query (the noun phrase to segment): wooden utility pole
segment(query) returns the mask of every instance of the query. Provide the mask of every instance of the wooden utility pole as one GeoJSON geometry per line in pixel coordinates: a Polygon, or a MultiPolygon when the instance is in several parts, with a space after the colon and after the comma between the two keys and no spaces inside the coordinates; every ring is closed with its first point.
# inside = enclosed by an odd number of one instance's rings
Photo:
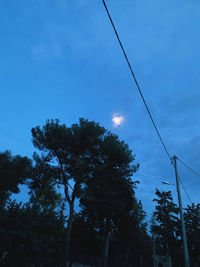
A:
{"type": "Polygon", "coordinates": [[[182,229],[182,237],[184,249],[185,263],[185,267],[190,267],[189,258],[187,243],[187,240],[185,226],[183,213],[182,202],[180,189],[180,185],[179,180],[177,168],[177,161],[176,163],[177,157],[175,156],[172,158],[174,162],[175,173],[176,177],[176,182],[178,198],[180,214],[180,217],[182,229]]]}

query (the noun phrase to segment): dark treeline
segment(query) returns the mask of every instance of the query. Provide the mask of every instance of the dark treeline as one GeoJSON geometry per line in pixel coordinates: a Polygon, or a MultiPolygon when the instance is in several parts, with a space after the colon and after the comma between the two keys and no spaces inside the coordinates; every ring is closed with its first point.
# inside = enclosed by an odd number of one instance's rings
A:
{"type": "MultiPolygon", "coordinates": [[[[155,247],[157,255],[170,255],[172,260],[172,266],[180,267],[185,266],[183,247],[182,234],[181,225],[179,217],[179,209],[173,201],[172,195],[171,191],[164,192],[166,191],[161,192],[156,188],[156,198],[152,200],[156,202],[156,206],[151,221],[151,231],[153,235],[155,242],[155,247]]],[[[196,267],[200,266],[200,245],[199,241],[200,235],[200,204],[195,205],[194,202],[192,205],[188,205],[186,209],[184,209],[184,217],[187,237],[187,241],[190,261],[190,267],[196,267]]]]}
{"type": "MultiPolygon", "coordinates": [[[[32,129],[32,141],[36,151],[31,159],[20,156],[13,156],[11,152],[5,151],[0,154],[0,266],[18,267],[43,267],[56,266],[61,267],[72,266],[72,263],[78,263],[104,267],[109,266],[124,267],[128,266],[149,267],[153,266],[152,249],[152,239],[147,231],[146,214],[143,209],[141,201],[138,201],[135,194],[138,182],[133,178],[139,167],[135,162],[135,156],[126,144],[109,131],[92,121],[80,119],[79,123],[69,127],[60,124],[58,120],[50,120],[42,127],[36,127],[32,129]],[[19,185],[26,185],[29,189],[30,200],[24,204],[11,201],[11,195],[19,192],[19,185]],[[74,209],[78,199],[79,213],[74,209]]],[[[177,207],[174,203],[170,192],[161,192],[157,189],[155,201],[157,205],[151,221],[151,231],[155,240],[157,254],[164,255],[169,254],[172,258],[173,266],[183,266],[183,250],[181,238],[180,224],[177,207]]],[[[185,210],[185,216],[189,250],[191,261],[191,266],[199,266],[200,248],[198,243],[200,230],[200,206],[194,204],[185,210]]]]}

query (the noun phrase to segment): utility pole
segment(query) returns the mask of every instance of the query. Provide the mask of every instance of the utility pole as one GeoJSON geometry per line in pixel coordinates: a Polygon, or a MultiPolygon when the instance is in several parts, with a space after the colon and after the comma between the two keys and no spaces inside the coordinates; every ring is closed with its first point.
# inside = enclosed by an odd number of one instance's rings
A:
{"type": "Polygon", "coordinates": [[[177,168],[177,161],[176,163],[177,157],[175,156],[172,158],[174,162],[175,173],[176,177],[176,182],[178,198],[180,214],[180,217],[182,229],[182,236],[184,249],[185,263],[185,267],[190,267],[189,258],[187,243],[187,240],[185,226],[183,212],[181,196],[179,180],[177,168]]]}

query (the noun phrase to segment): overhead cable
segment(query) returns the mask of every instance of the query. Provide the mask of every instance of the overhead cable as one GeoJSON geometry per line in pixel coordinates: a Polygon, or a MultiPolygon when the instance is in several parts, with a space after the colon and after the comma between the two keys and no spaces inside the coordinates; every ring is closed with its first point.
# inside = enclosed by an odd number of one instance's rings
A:
{"type": "Polygon", "coordinates": [[[116,36],[118,40],[120,46],[122,50],[127,63],[131,72],[133,78],[135,82],[140,95],[148,113],[151,120],[159,138],[161,142],[166,153],[170,160],[171,162],[171,159],[170,155],[162,138],[157,127],[151,114],[146,101],[144,97],[140,87],[133,70],[129,60],[122,43],[111,16],[107,6],[105,2],[105,0],[102,0],[108,16],[114,30],[116,36]]]}
{"type": "MultiPolygon", "coordinates": [[[[164,149],[172,164],[174,166],[173,160],[172,159],[162,138],[158,129],[158,128],[155,123],[148,106],[137,80],[134,72],[127,55],[123,45],[121,41],[118,33],[114,23],[107,6],[105,0],[102,0],[104,6],[110,21],[113,28],[118,41],[120,46],[122,50],[127,63],[138,90],[144,104],[151,120],[159,138],[162,144],[164,149]]],[[[186,190],[184,185],[181,180],[180,181],[187,196],[190,202],[192,203],[191,199],[190,199],[189,195],[186,190]]],[[[177,159],[188,168],[195,174],[200,177],[200,175],[198,174],[185,164],[178,158],[177,159]]]]}
{"type": "Polygon", "coordinates": [[[200,178],[200,174],[199,174],[186,164],[181,160],[178,158],[177,158],[180,162],[194,174],[200,178]]]}
{"type": "Polygon", "coordinates": [[[192,204],[191,198],[190,197],[186,190],[184,185],[179,176],[179,179],[186,194],[191,204],[192,204]]]}

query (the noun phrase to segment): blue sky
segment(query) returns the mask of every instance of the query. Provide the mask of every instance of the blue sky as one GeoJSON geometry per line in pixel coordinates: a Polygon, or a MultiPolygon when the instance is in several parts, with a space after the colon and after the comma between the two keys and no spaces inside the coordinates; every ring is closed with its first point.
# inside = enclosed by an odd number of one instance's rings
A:
{"type": "MultiPolygon", "coordinates": [[[[0,108],[0,151],[11,150],[13,154],[27,155],[31,157],[34,150],[31,140],[31,128],[45,123],[47,119],[59,118],[61,122],[69,126],[81,117],[96,121],[120,136],[121,139],[126,141],[136,155],[136,161],[140,163],[140,169],[136,175],[141,181],[135,195],[142,200],[145,209],[150,217],[153,207],[152,201],[156,187],[162,190],[172,190],[176,201],[176,190],[172,187],[167,187],[161,184],[162,179],[175,183],[174,173],[169,161],[159,141],[132,79],[110,24],[108,20],[101,0],[12,0],[0,2],[0,30],[1,34],[0,51],[0,85],[1,89],[0,108]],[[125,116],[124,124],[117,128],[112,127],[112,117],[114,113],[125,116]]],[[[107,3],[149,107],[162,136],[171,155],[175,154],[195,169],[200,172],[200,160],[199,156],[200,146],[200,110],[199,106],[200,98],[200,51],[199,47],[200,39],[199,31],[200,21],[200,2],[196,0],[191,1],[129,0],[107,0],[107,3]]],[[[179,173],[193,202],[199,202],[200,180],[188,171],[183,166],[179,165],[179,173]]],[[[183,205],[189,204],[187,197],[183,192],[183,205]]],[[[25,199],[25,194],[23,190],[18,198],[25,199]]]]}

